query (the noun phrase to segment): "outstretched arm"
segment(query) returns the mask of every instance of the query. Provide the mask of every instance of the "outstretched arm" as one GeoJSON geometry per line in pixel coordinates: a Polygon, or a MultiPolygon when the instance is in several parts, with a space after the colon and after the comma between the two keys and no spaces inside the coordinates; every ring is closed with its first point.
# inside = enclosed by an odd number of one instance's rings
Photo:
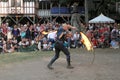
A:
{"type": "Polygon", "coordinates": [[[68,24],[69,27],[68,28],[76,30],[77,28],[73,26],[69,25],[68,24]]]}

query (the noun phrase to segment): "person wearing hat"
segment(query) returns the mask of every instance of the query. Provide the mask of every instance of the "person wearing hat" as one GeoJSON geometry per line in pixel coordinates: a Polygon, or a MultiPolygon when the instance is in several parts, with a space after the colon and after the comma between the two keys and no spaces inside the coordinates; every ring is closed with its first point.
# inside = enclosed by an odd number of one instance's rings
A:
{"type": "Polygon", "coordinates": [[[60,51],[62,51],[66,56],[67,63],[67,67],[68,69],[72,69],[73,67],[71,65],[70,57],[70,53],[68,49],[64,46],[65,37],[66,31],[68,31],[70,29],[76,29],[76,27],[74,27],[68,24],[62,24],[62,25],[57,31],[57,38],[55,44],[55,55],[54,56],[51,60],[47,66],[49,69],[53,69],[52,65],[59,57],[60,51]]]}

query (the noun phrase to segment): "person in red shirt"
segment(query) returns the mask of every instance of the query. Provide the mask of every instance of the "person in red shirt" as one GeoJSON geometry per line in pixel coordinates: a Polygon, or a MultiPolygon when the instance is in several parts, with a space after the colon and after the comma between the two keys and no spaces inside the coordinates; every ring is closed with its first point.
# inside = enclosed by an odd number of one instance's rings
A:
{"type": "Polygon", "coordinates": [[[6,41],[7,39],[7,35],[8,29],[6,24],[2,24],[2,31],[3,37],[6,41]]]}
{"type": "Polygon", "coordinates": [[[104,47],[104,42],[105,38],[104,34],[101,34],[100,38],[98,39],[99,45],[99,47],[104,47]]]}
{"type": "Polygon", "coordinates": [[[97,48],[98,44],[98,40],[93,37],[92,40],[91,40],[94,48],[97,48]]]}

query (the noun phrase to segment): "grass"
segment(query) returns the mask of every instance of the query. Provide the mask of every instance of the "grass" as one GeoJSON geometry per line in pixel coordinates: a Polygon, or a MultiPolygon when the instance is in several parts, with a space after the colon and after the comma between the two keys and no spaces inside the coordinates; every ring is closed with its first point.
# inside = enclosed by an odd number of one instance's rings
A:
{"type": "MultiPolygon", "coordinates": [[[[36,58],[42,58],[44,56],[51,56],[49,57],[53,56],[54,52],[55,51],[34,51],[30,52],[20,52],[8,53],[0,54],[0,65],[8,64],[9,63],[22,62],[22,61],[31,59],[36,58]]],[[[80,53],[80,50],[75,49],[72,49],[71,48],[70,53],[74,53],[72,54],[76,53],[80,53]]],[[[61,54],[59,55],[63,55],[65,54],[61,54]]],[[[84,51],[83,49],[82,52],[84,51]]]]}
{"type": "Polygon", "coordinates": [[[0,54],[0,65],[9,64],[7,63],[21,62],[22,61],[31,59],[39,57],[40,58],[43,56],[48,56],[53,53],[55,52],[48,51],[44,52],[45,51],[33,51],[31,52],[18,52],[10,53],[0,54]]]}
{"type": "MultiPolygon", "coordinates": [[[[12,63],[26,61],[24,60],[29,60],[35,58],[41,58],[45,56],[47,57],[50,56],[50,57],[53,56],[54,52],[55,51],[33,51],[31,52],[18,52],[12,53],[0,54],[0,66],[6,64],[12,63]]],[[[100,53],[100,54],[104,52],[104,53],[108,54],[113,53],[114,50],[114,53],[120,53],[119,50],[109,49],[96,49],[95,52],[96,54],[100,53]]],[[[70,53],[73,54],[79,54],[92,53],[90,52],[89,52],[85,49],[81,49],[77,48],[79,49],[70,49],[70,53]]],[[[59,55],[63,55],[65,54],[61,54],[59,55]]]]}
{"type": "MultiPolygon", "coordinates": [[[[10,63],[21,62],[27,60],[29,60],[35,58],[42,58],[44,56],[53,56],[54,52],[55,51],[34,51],[30,52],[20,52],[8,53],[0,54],[0,65],[9,64],[10,63]]],[[[74,52],[79,53],[77,51],[79,50],[74,51],[76,50],[70,50],[71,53],[76,53],[74,52]]],[[[62,53],[61,55],[63,55],[62,53]]]]}

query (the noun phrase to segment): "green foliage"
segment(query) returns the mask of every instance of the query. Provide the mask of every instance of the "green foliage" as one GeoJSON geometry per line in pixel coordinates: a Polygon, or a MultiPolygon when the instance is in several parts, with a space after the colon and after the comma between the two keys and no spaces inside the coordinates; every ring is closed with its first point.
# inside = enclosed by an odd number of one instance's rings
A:
{"type": "Polygon", "coordinates": [[[120,0],[111,0],[111,2],[120,2],[120,0]]]}
{"type": "Polygon", "coordinates": [[[72,2],[74,0],[59,0],[60,5],[61,4],[64,4],[72,2]]]}
{"type": "Polygon", "coordinates": [[[2,2],[8,2],[8,0],[0,0],[2,2]]]}

